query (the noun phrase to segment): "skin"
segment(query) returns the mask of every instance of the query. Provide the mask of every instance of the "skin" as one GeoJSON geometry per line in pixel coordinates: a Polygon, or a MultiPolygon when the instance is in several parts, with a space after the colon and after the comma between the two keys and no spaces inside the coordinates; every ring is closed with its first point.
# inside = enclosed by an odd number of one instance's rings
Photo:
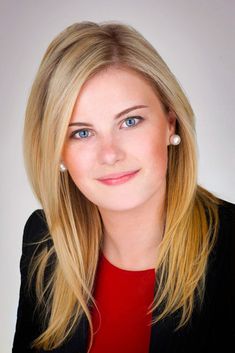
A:
{"type": "Polygon", "coordinates": [[[165,219],[164,214],[164,205],[166,193],[166,178],[168,155],[167,147],[170,143],[170,136],[175,133],[176,116],[173,112],[165,113],[160,101],[153,89],[143,77],[130,69],[123,69],[111,67],[98,73],[84,84],[77,98],[69,124],[77,122],[84,122],[92,124],[92,127],[80,126],[69,126],[62,156],[62,160],[74,182],[83,194],[98,207],[104,224],[104,241],[102,250],[104,255],[111,263],[120,268],[130,270],[141,270],[154,268],[158,252],[158,247],[162,239],[165,219]],[[96,179],[111,173],[132,171],[140,169],[136,176],[125,183],[111,186],[103,184],[96,179]],[[147,107],[133,110],[126,114],[114,119],[116,114],[135,105],[146,105],[147,107]],[[143,117],[142,121],[134,117],[143,117]],[[75,135],[71,136],[76,131],[75,135]]]}

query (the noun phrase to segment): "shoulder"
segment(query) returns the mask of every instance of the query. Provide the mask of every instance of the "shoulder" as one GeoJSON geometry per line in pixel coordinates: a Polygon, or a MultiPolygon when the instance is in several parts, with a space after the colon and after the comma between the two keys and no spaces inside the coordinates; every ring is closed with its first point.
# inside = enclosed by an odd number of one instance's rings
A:
{"type": "Polygon", "coordinates": [[[48,229],[45,214],[43,210],[42,209],[38,209],[34,211],[33,211],[31,215],[28,218],[25,224],[24,229],[24,235],[23,240],[26,241],[36,241],[40,240],[43,234],[48,231],[48,229]]]}
{"type": "Polygon", "coordinates": [[[38,309],[38,303],[36,297],[34,277],[33,278],[33,282],[29,281],[31,271],[35,264],[34,260],[34,255],[39,254],[43,247],[48,246],[48,241],[44,239],[49,239],[47,223],[43,209],[37,209],[29,216],[25,224],[23,232],[22,253],[20,260],[20,265],[21,281],[18,306],[17,313],[17,317],[12,352],[35,352],[30,347],[30,343],[41,334],[41,321],[39,320],[38,309]]]}
{"type": "Polygon", "coordinates": [[[219,212],[219,216],[221,225],[226,226],[226,228],[235,230],[234,229],[235,225],[235,204],[225,200],[220,199],[220,204],[218,208],[219,212]]]}
{"type": "Polygon", "coordinates": [[[27,267],[31,258],[35,255],[39,253],[43,248],[49,248],[52,244],[52,240],[49,231],[45,215],[43,209],[38,209],[33,211],[26,221],[23,232],[22,249],[22,255],[20,265],[22,271],[25,266],[27,267]]]}
{"type": "Polygon", "coordinates": [[[213,249],[209,259],[208,275],[210,279],[209,281],[213,287],[213,293],[217,293],[217,297],[223,298],[222,302],[227,303],[229,302],[229,297],[231,300],[230,302],[234,309],[235,291],[235,285],[234,287],[235,279],[235,204],[224,200],[220,200],[221,202],[218,208],[219,218],[219,224],[217,238],[216,243],[213,249]]]}
{"type": "Polygon", "coordinates": [[[47,223],[45,214],[43,210],[44,209],[38,209],[34,211],[33,211],[31,215],[28,218],[25,224],[23,232],[23,246],[28,246],[33,243],[42,241],[44,239],[45,235],[49,235],[49,231],[47,223]]]}
{"type": "Polygon", "coordinates": [[[220,253],[222,249],[227,248],[228,253],[229,252],[234,251],[234,256],[235,254],[235,204],[232,203],[225,200],[220,199],[220,204],[218,207],[219,221],[218,236],[217,245],[217,249],[219,246],[220,253]]]}
{"type": "Polygon", "coordinates": [[[208,350],[217,352],[226,350],[227,345],[229,346],[234,345],[233,340],[235,333],[235,326],[232,324],[235,312],[235,225],[235,204],[219,198],[220,203],[218,207],[219,224],[217,236],[215,244],[208,258],[208,264],[206,268],[205,289],[203,303],[201,310],[195,310],[192,320],[194,331],[189,331],[193,341],[196,339],[196,345],[201,343],[206,346],[202,351],[208,350]],[[205,331],[207,334],[205,337],[205,331]]]}

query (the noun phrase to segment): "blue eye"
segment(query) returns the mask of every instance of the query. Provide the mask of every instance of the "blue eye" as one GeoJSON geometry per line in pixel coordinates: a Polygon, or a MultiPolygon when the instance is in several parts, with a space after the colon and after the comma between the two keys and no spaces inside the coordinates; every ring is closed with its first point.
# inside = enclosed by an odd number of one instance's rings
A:
{"type": "Polygon", "coordinates": [[[89,130],[85,129],[82,129],[74,131],[71,135],[71,137],[74,137],[76,139],[84,139],[88,137],[89,137],[88,134],[89,130]],[[78,137],[74,136],[76,135],[80,136],[78,137]]]}
{"type": "MultiPolygon", "coordinates": [[[[88,129],[79,129],[81,130],[77,130],[71,133],[70,138],[73,138],[79,140],[85,139],[84,140],[90,137],[92,135],[89,135],[90,130],[88,129]]],[[[124,120],[124,123],[127,124],[127,127],[134,127],[139,124],[141,120],[143,120],[145,119],[139,116],[134,116],[136,117],[129,117],[124,120]]]]}
{"type": "Polygon", "coordinates": [[[138,125],[138,124],[142,119],[143,121],[143,118],[139,116],[137,117],[129,117],[125,119],[124,123],[126,123],[128,127],[132,127],[138,125]],[[135,120],[135,118],[138,122],[137,123],[133,123],[135,120]]]}

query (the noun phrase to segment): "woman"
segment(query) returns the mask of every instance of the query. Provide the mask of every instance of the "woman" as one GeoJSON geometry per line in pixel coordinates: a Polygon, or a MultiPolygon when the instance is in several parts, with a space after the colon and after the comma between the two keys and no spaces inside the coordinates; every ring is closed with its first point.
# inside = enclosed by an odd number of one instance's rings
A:
{"type": "Polygon", "coordinates": [[[235,205],[218,198],[197,183],[197,153],[194,114],[188,101],[172,73],[154,48],[131,26],[115,22],[81,22],[68,27],[54,39],[47,49],[33,84],[27,107],[24,134],[24,152],[27,172],[33,189],[43,208],[32,213],[25,225],[23,239],[23,253],[21,259],[21,287],[13,352],[110,352],[142,353],[147,352],[229,352],[234,350],[234,324],[232,320],[234,312],[234,261],[235,205]]]}

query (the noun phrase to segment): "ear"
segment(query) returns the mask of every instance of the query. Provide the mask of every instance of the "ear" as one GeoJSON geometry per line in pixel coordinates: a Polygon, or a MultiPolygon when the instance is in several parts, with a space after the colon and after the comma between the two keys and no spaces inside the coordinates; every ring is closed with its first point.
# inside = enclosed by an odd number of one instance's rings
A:
{"type": "Polygon", "coordinates": [[[176,113],[170,110],[169,111],[167,114],[168,129],[167,140],[167,144],[168,146],[170,144],[169,140],[170,142],[170,137],[175,134],[176,127],[176,123],[177,119],[176,113]]]}

